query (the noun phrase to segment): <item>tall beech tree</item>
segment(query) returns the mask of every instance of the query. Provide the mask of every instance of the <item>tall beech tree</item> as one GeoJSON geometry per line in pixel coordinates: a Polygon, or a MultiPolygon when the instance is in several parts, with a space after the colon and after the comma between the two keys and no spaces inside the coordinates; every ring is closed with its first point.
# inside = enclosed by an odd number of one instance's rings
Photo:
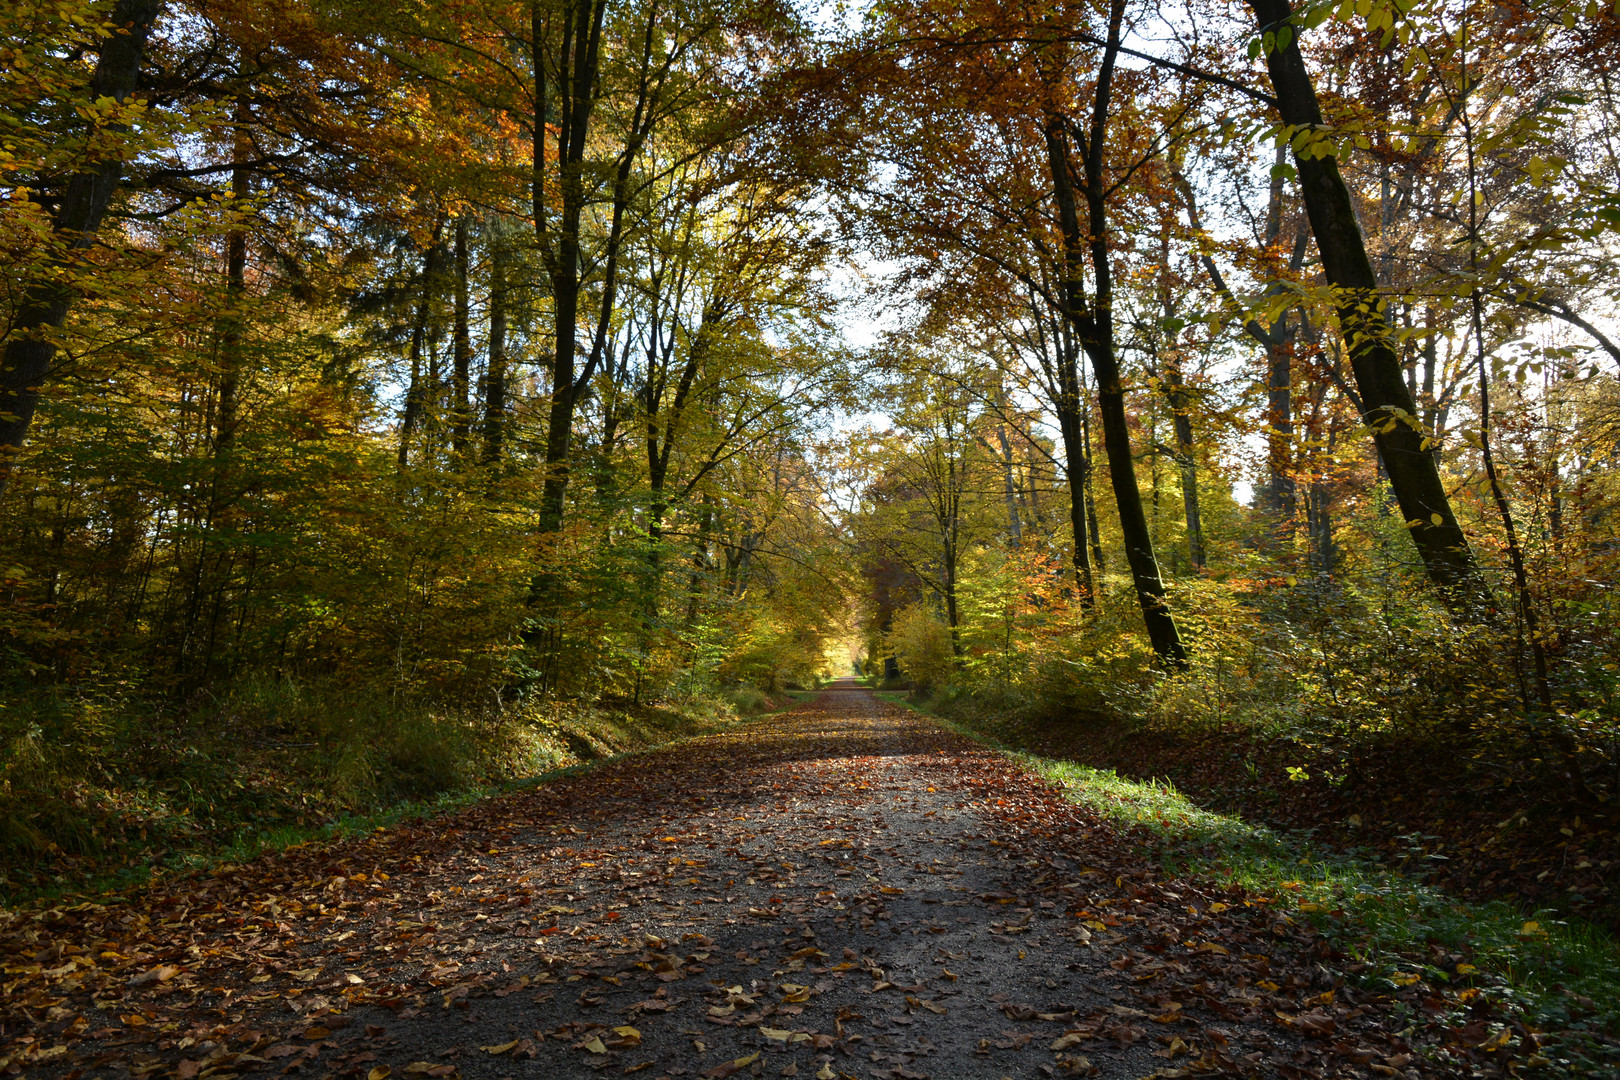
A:
{"type": "Polygon", "coordinates": [[[1136,478],[1125,401],[1124,379],[1115,346],[1112,257],[1109,245],[1109,197],[1113,183],[1104,170],[1114,116],[1112,94],[1126,0],[1111,0],[1107,12],[1106,43],[1098,60],[1089,117],[1079,121],[1051,103],[1041,125],[1062,239],[1061,277],[1058,287],[1063,313],[1088,356],[1096,376],[1101,427],[1127,561],[1154,651],[1171,664],[1184,664],[1188,655],[1166,600],[1166,594],[1136,478]],[[1088,294],[1084,272],[1089,255],[1092,286],[1088,294]],[[1086,218],[1083,232],[1079,208],[1083,201],[1086,218]]]}
{"type": "Polygon", "coordinates": [[[1288,0],[1248,0],[1263,41],[1265,61],[1276,96],[1276,108],[1285,126],[1282,136],[1290,141],[1301,193],[1328,283],[1333,289],[1339,327],[1348,349],[1364,420],[1371,431],[1383,467],[1429,577],[1460,617],[1479,617],[1490,608],[1490,589],[1455,513],[1420,419],[1389,319],[1389,306],[1372,264],[1350,192],[1339,168],[1337,154],[1299,45],[1304,25],[1296,18],[1288,0]]]}

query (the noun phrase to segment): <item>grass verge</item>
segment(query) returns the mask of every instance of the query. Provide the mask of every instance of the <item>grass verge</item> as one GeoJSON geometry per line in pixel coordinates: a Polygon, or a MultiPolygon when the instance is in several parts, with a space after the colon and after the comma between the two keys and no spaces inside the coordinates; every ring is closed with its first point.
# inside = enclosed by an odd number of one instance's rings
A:
{"type": "Polygon", "coordinates": [[[878,691],[880,699],[915,710],[961,734],[1008,755],[1080,804],[1141,839],[1167,874],[1241,888],[1314,925],[1349,960],[1346,978],[1387,993],[1422,982],[1460,989],[1463,1001],[1483,996],[1552,1038],[1530,1063],[1564,1075],[1615,1076],[1620,1059],[1620,945],[1600,928],[1499,902],[1466,902],[1425,884],[1422,849],[1414,843],[1414,857],[1400,868],[1350,853],[1317,849],[1308,834],[1286,833],[1199,807],[1166,781],[1139,782],[1081,764],[1042,756],[1007,744],[970,723],[943,717],[897,692],[878,691]]]}

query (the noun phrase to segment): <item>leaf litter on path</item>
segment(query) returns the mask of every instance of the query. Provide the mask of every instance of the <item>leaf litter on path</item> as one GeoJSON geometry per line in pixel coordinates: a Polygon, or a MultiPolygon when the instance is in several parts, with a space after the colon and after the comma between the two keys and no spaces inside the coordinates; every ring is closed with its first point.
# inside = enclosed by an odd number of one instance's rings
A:
{"type": "Polygon", "coordinates": [[[1360,992],[1336,974],[1337,957],[1311,929],[1244,895],[1163,879],[1113,830],[997,754],[845,682],[790,712],[475,806],[453,816],[290,852],[98,901],[0,914],[0,1075],[214,1079],[275,1073],[315,1078],[722,1077],[737,1075],[963,1080],[1017,1076],[1441,1076],[1535,1052],[1535,1036],[1465,1012],[1460,1000],[1360,992]]]}

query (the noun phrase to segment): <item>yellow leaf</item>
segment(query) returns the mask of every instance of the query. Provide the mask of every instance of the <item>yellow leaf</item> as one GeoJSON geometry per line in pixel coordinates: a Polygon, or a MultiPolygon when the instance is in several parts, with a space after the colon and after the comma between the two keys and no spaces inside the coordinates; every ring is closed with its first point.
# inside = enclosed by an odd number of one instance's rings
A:
{"type": "Polygon", "coordinates": [[[594,1037],[583,1045],[584,1049],[593,1054],[606,1054],[606,1048],[599,1037],[594,1037]]]}
{"type": "Polygon", "coordinates": [[[736,1059],[732,1062],[733,1066],[739,1069],[744,1068],[752,1064],[760,1058],[760,1053],[757,1051],[743,1058],[736,1059]]]}
{"type": "Polygon", "coordinates": [[[513,1041],[497,1045],[480,1046],[479,1049],[489,1054],[496,1055],[507,1053],[517,1046],[518,1039],[513,1041]]]}
{"type": "Polygon", "coordinates": [[[367,1080],[386,1080],[391,1074],[391,1069],[385,1065],[373,1067],[367,1075],[367,1080]]]}
{"type": "Polygon", "coordinates": [[[1442,526],[1444,522],[1442,516],[1437,513],[1431,513],[1430,518],[1431,524],[1437,527],[1442,526]]]}

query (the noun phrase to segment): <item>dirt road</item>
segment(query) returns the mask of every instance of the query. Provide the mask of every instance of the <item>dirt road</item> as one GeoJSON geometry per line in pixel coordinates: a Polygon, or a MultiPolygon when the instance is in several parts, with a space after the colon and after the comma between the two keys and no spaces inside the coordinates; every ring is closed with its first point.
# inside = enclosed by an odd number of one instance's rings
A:
{"type": "Polygon", "coordinates": [[[1029,1076],[1441,1076],[1392,1034],[1404,1024],[1335,977],[1328,949],[1307,928],[1241,896],[1156,878],[1128,841],[995,753],[844,681],[792,711],[482,804],[456,816],[266,858],[210,877],[172,880],[114,903],[18,914],[1,926],[3,1072],[38,1076],[223,1078],[251,1073],[393,1078],[723,1077],[731,1075],[965,1080],[1029,1076]]]}

